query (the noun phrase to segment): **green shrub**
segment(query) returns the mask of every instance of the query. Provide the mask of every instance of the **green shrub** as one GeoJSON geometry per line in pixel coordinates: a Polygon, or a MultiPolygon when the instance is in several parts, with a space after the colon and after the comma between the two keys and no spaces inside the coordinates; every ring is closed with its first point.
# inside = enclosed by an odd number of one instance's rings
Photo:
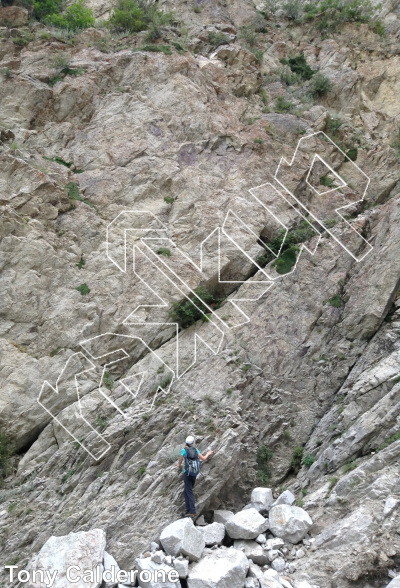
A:
{"type": "Polygon", "coordinates": [[[357,159],[358,154],[358,150],[356,147],[352,147],[354,148],[351,148],[345,153],[348,158],[352,161],[356,161],[357,159]]]}
{"type": "Polygon", "coordinates": [[[257,454],[258,477],[264,484],[268,484],[271,474],[271,467],[270,463],[273,456],[273,452],[267,445],[262,445],[258,447],[257,454]]]}
{"type": "Polygon", "coordinates": [[[298,56],[292,57],[288,59],[283,59],[279,60],[285,65],[288,65],[293,73],[297,74],[301,79],[308,80],[313,76],[315,72],[310,68],[305,59],[304,53],[300,53],[298,56]]]}
{"type": "Polygon", "coordinates": [[[303,455],[303,447],[296,447],[293,452],[291,461],[290,466],[291,469],[296,475],[301,468],[303,455]]]}
{"type": "Polygon", "coordinates": [[[164,201],[168,204],[174,204],[172,203],[176,200],[174,198],[170,196],[166,196],[165,198],[164,196],[164,201]]]}
{"type": "Polygon", "coordinates": [[[266,250],[262,255],[257,258],[257,262],[262,266],[274,260],[272,267],[275,267],[277,272],[282,275],[288,273],[295,265],[299,248],[297,245],[306,241],[314,237],[316,233],[312,227],[305,221],[301,221],[297,226],[289,230],[287,234],[285,230],[281,231],[276,238],[265,244],[271,251],[266,250]],[[276,258],[277,254],[280,257],[276,258]]]}
{"type": "Polygon", "coordinates": [[[11,459],[14,451],[14,447],[13,443],[6,433],[0,432],[0,482],[10,474],[12,468],[11,463],[11,459]]]}
{"type": "Polygon", "coordinates": [[[284,67],[286,68],[282,68],[278,71],[280,79],[282,82],[289,86],[293,85],[299,82],[300,78],[298,75],[290,71],[288,67],[284,67]]]}
{"type": "Polygon", "coordinates": [[[114,381],[111,375],[107,372],[106,372],[103,377],[103,382],[104,386],[110,390],[112,390],[112,389],[114,385],[114,381]]]}
{"type": "Polygon", "coordinates": [[[309,454],[307,454],[303,456],[302,460],[302,464],[307,467],[309,468],[317,459],[316,456],[309,454]]]}
{"type": "Polygon", "coordinates": [[[197,294],[197,297],[192,295],[190,298],[180,302],[174,302],[169,314],[173,321],[178,323],[181,328],[186,328],[193,324],[209,311],[207,306],[214,306],[216,309],[220,304],[222,300],[215,299],[213,294],[207,290],[204,286],[200,286],[193,291],[197,294]]]}
{"type": "Polygon", "coordinates": [[[100,429],[104,429],[107,426],[108,422],[108,418],[103,415],[99,415],[96,420],[96,426],[100,428],[100,429]]]}
{"type": "Polygon", "coordinates": [[[334,180],[327,175],[325,175],[320,178],[320,184],[326,187],[330,187],[330,188],[334,187],[334,180]]]}
{"type": "Polygon", "coordinates": [[[215,48],[221,45],[228,44],[228,40],[226,36],[221,32],[217,32],[209,31],[207,37],[208,43],[214,47],[215,48]]]}
{"type": "Polygon", "coordinates": [[[330,118],[327,120],[326,127],[327,133],[330,133],[335,136],[342,123],[341,119],[337,118],[330,118]]]}
{"type": "Polygon", "coordinates": [[[330,492],[336,484],[338,480],[338,477],[336,476],[332,476],[330,479],[329,485],[328,492],[330,492]]]}
{"type": "Polygon", "coordinates": [[[66,10],[64,14],[51,14],[46,18],[46,22],[63,29],[75,30],[82,30],[90,27],[95,24],[95,19],[91,8],[86,7],[85,0],[75,0],[66,10]]]}
{"type": "Polygon", "coordinates": [[[198,14],[199,13],[201,13],[201,7],[199,6],[195,6],[193,10],[194,10],[194,12],[198,14]]]}
{"type": "Polygon", "coordinates": [[[377,449],[379,451],[385,448],[390,445],[396,441],[400,439],[400,431],[398,432],[397,432],[393,435],[385,440],[377,449]]]}
{"type": "Polygon", "coordinates": [[[337,294],[332,297],[332,298],[324,300],[323,302],[323,306],[324,305],[328,303],[333,307],[336,308],[340,308],[342,305],[342,299],[340,295],[338,294],[337,294]]]}
{"type": "Polygon", "coordinates": [[[262,7],[262,11],[264,15],[266,18],[270,18],[274,17],[276,13],[280,6],[280,4],[279,0],[264,0],[262,7]]]}
{"type": "Polygon", "coordinates": [[[257,40],[257,34],[252,26],[251,25],[249,26],[243,26],[240,31],[239,36],[239,38],[243,38],[247,45],[251,46],[252,47],[256,44],[257,40]]]}
{"type": "Polygon", "coordinates": [[[81,295],[86,295],[90,292],[90,288],[88,287],[86,283],[84,283],[79,286],[75,288],[75,289],[81,293],[81,295]]]}
{"type": "Polygon", "coordinates": [[[278,96],[275,102],[275,111],[279,113],[287,112],[291,110],[293,108],[293,104],[291,101],[287,101],[283,96],[278,96]]]}
{"type": "Polygon", "coordinates": [[[347,463],[343,466],[343,471],[346,473],[358,467],[355,461],[352,461],[347,463]]]}
{"type": "Polygon", "coordinates": [[[317,73],[317,74],[313,76],[310,87],[310,91],[311,95],[315,98],[321,97],[331,91],[333,87],[332,82],[326,76],[321,73],[317,73]]]}
{"type": "Polygon", "coordinates": [[[391,143],[391,147],[395,149],[398,154],[400,154],[400,127],[399,127],[392,142],[391,143]]]}
{"type": "Polygon", "coordinates": [[[170,46],[166,45],[148,44],[141,47],[133,49],[134,52],[140,51],[161,52],[167,55],[172,55],[172,51],[170,46]]]}
{"type": "Polygon", "coordinates": [[[261,49],[257,49],[251,48],[250,51],[252,52],[256,59],[258,64],[262,64],[264,57],[264,51],[261,49]]]}
{"type": "Polygon", "coordinates": [[[370,22],[373,14],[373,6],[371,0],[351,0],[350,2],[346,0],[323,0],[314,4],[311,3],[306,6],[306,20],[315,20],[315,27],[323,33],[334,32],[343,24],[349,22],[370,22]]]}
{"type": "Polygon", "coordinates": [[[49,17],[54,14],[60,14],[63,4],[63,0],[34,0],[33,7],[33,16],[38,20],[43,22],[49,17]]]}
{"type": "Polygon", "coordinates": [[[299,248],[295,246],[292,246],[282,252],[282,254],[270,265],[276,268],[277,273],[281,275],[285,275],[291,271],[295,264],[297,259],[297,255],[299,248]]]}
{"type": "Polygon", "coordinates": [[[118,0],[117,4],[112,13],[107,25],[114,30],[119,31],[124,31],[130,33],[136,33],[148,29],[149,31],[146,41],[152,41],[161,37],[161,27],[172,23],[175,17],[172,12],[165,13],[158,9],[157,6],[148,4],[139,0],[118,0]]]}
{"type": "Polygon", "coordinates": [[[12,78],[12,70],[8,66],[4,68],[0,68],[0,73],[2,76],[3,74],[5,78],[8,79],[12,78]]]}
{"type": "Polygon", "coordinates": [[[28,38],[24,37],[16,37],[12,39],[13,43],[18,46],[23,47],[29,44],[30,40],[28,38]]]}
{"type": "Polygon", "coordinates": [[[66,186],[66,190],[71,202],[70,210],[76,209],[74,201],[79,201],[84,203],[94,209],[98,212],[97,207],[91,202],[87,199],[84,198],[80,195],[79,186],[76,182],[69,182],[66,186]]]}
{"type": "Polygon", "coordinates": [[[386,37],[386,31],[385,27],[382,22],[378,20],[379,21],[375,21],[372,27],[372,30],[378,35],[382,38],[386,37]]]}
{"type": "Polygon", "coordinates": [[[84,259],[82,255],[81,255],[80,259],[78,263],[75,265],[79,268],[77,269],[81,269],[85,266],[86,262],[84,259]]]}
{"type": "Polygon", "coordinates": [[[289,0],[283,4],[282,8],[287,19],[292,20],[296,22],[301,22],[304,8],[304,4],[303,0],[289,0]]]}
{"type": "Polygon", "coordinates": [[[162,248],[157,249],[156,252],[157,254],[162,255],[169,257],[171,256],[171,252],[170,249],[161,247],[162,248]]]}

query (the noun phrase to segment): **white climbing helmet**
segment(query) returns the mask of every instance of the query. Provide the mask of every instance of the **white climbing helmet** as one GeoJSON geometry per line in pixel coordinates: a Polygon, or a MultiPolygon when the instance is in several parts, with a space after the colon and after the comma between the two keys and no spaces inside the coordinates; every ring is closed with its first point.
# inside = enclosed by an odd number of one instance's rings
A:
{"type": "Polygon", "coordinates": [[[193,436],[188,436],[185,441],[187,445],[191,446],[193,444],[195,440],[193,436]]]}

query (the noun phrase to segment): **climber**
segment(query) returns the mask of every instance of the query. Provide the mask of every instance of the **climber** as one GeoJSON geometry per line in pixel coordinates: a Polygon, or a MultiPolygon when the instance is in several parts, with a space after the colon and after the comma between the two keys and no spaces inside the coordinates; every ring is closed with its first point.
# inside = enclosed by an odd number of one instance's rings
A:
{"type": "Polygon", "coordinates": [[[203,456],[194,445],[195,440],[193,436],[188,436],[185,441],[186,445],[182,450],[178,465],[178,469],[180,470],[183,462],[184,486],[184,493],[186,508],[186,516],[191,517],[193,520],[196,516],[195,501],[193,490],[198,473],[199,474],[202,461],[206,461],[214,452],[210,450],[203,456]]]}

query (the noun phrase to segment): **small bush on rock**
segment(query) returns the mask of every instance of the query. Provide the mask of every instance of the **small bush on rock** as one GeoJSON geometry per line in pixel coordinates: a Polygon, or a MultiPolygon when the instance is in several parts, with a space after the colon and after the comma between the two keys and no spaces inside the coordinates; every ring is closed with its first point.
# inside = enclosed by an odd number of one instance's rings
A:
{"type": "Polygon", "coordinates": [[[271,473],[271,469],[270,462],[273,456],[273,452],[270,448],[265,445],[261,445],[257,451],[258,476],[260,480],[263,484],[268,484],[270,479],[271,473]]]}
{"type": "Polygon", "coordinates": [[[139,0],[118,0],[116,5],[107,24],[112,29],[118,31],[124,31],[130,33],[134,33],[149,29],[146,41],[153,41],[161,37],[161,27],[172,23],[175,18],[173,12],[163,12],[154,5],[151,6],[139,0]]]}
{"type": "Polygon", "coordinates": [[[86,7],[85,0],[75,0],[66,10],[64,14],[52,14],[45,20],[55,26],[64,29],[75,30],[82,30],[90,27],[95,24],[95,19],[91,8],[86,7]]]}
{"type": "Polygon", "coordinates": [[[200,286],[194,291],[197,295],[183,301],[174,303],[169,313],[170,317],[179,324],[181,328],[186,328],[202,318],[203,315],[209,312],[207,306],[213,306],[215,310],[221,303],[221,299],[215,299],[213,294],[207,290],[204,286],[200,286]]]}
{"type": "Polygon", "coordinates": [[[315,27],[323,33],[335,32],[341,25],[348,22],[370,22],[373,14],[373,6],[371,0],[352,0],[349,2],[346,0],[323,0],[318,3],[309,3],[306,7],[306,20],[315,20],[315,27]]]}
{"type": "Polygon", "coordinates": [[[333,87],[332,82],[324,75],[318,72],[313,78],[310,87],[310,92],[313,97],[317,98],[321,97],[331,91],[333,87]]]}
{"type": "Polygon", "coordinates": [[[310,68],[305,59],[304,53],[300,53],[298,56],[292,57],[288,59],[280,59],[281,63],[290,67],[291,71],[301,77],[302,79],[307,80],[311,79],[315,72],[310,68]]]}

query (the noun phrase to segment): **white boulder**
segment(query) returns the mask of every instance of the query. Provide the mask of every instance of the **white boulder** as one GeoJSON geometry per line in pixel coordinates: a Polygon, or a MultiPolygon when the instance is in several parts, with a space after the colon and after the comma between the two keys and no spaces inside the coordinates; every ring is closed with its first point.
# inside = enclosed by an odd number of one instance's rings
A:
{"type": "Polygon", "coordinates": [[[269,561],[267,554],[263,549],[257,542],[250,540],[234,540],[234,548],[243,551],[248,559],[250,559],[256,564],[261,566],[267,564],[269,561]]]}
{"type": "Polygon", "coordinates": [[[181,586],[179,579],[173,581],[169,580],[167,574],[172,571],[177,571],[165,564],[157,564],[150,558],[137,558],[135,561],[136,568],[138,572],[138,580],[140,588],[177,588],[181,586]],[[140,572],[147,571],[149,579],[148,580],[146,575],[142,580],[140,572]]]}
{"type": "Polygon", "coordinates": [[[173,566],[178,573],[180,578],[185,578],[188,576],[189,570],[189,562],[187,559],[181,558],[175,558],[173,564],[173,566]]]}
{"type": "Polygon", "coordinates": [[[227,510],[215,510],[214,513],[214,522],[216,522],[221,523],[225,525],[229,519],[231,519],[234,515],[235,514],[231,511],[227,510]]]}
{"type": "Polygon", "coordinates": [[[231,549],[218,549],[207,555],[198,562],[192,565],[188,578],[188,588],[243,588],[249,567],[249,563],[247,558],[242,551],[230,548],[231,549]]]}
{"type": "Polygon", "coordinates": [[[115,578],[117,573],[120,569],[115,559],[111,555],[104,551],[104,556],[103,560],[104,572],[105,588],[114,588],[117,586],[117,582],[113,582],[110,578],[115,578]]]}
{"type": "Polygon", "coordinates": [[[398,576],[392,580],[387,586],[386,588],[400,588],[400,576],[398,576]]]}
{"type": "Polygon", "coordinates": [[[255,539],[260,534],[267,530],[269,526],[268,519],[265,519],[256,509],[252,508],[246,510],[240,511],[227,521],[226,526],[227,532],[232,539],[255,539]]]}
{"type": "Polygon", "coordinates": [[[276,506],[282,504],[284,504],[293,505],[295,501],[295,497],[293,493],[289,490],[286,490],[282,493],[281,493],[272,506],[276,506]]]}
{"type": "Polygon", "coordinates": [[[244,588],[259,588],[259,583],[256,579],[251,577],[247,577],[245,581],[245,585],[244,588]]]}
{"type": "MultiPolygon", "coordinates": [[[[103,560],[106,541],[106,537],[103,529],[94,529],[86,532],[70,533],[66,536],[57,537],[53,536],[48,539],[39,552],[33,559],[30,565],[30,570],[45,570],[52,574],[57,571],[56,578],[52,588],[64,588],[69,585],[66,575],[68,567],[72,564],[78,566],[82,570],[91,570],[96,568],[100,568],[99,578],[103,571],[103,560]]],[[[74,588],[99,588],[101,581],[85,582],[81,578],[78,582],[74,583],[74,588]]],[[[32,588],[44,588],[46,584],[37,582],[31,584],[32,588]]]]}
{"type": "Polygon", "coordinates": [[[188,557],[192,561],[196,561],[200,558],[205,546],[205,542],[203,536],[203,532],[194,526],[193,521],[188,518],[184,518],[176,521],[164,528],[160,536],[160,541],[167,554],[174,556],[183,555],[188,557]]]}
{"type": "Polygon", "coordinates": [[[284,540],[278,537],[274,537],[274,538],[267,539],[265,543],[264,548],[268,550],[273,549],[279,549],[283,547],[284,547],[284,540]]]}
{"type": "Polygon", "coordinates": [[[284,559],[282,557],[278,557],[272,561],[271,565],[272,569],[273,569],[278,572],[283,572],[285,568],[286,563],[284,559]]]}
{"type": "Polygon", "coordinates": [[[251,496],[251,502],[254,506],[259,512],[267,512],[272,505],[274,501],[273,497],[272,490],[269,488],[258,487],[253,490],[251,496]]]}
{"type": "Polygon", "coordinates": [[[201,528],[206,546],[211,546],[219,544],[222,542],[225,536],[225,526],[221,523],[215,522],[205,526],[201,528]]]}
{"type": "Polygon", "coordinates": [[[285,541],[295,544],[302,540],[305,536],[313,523],[310,517],[306,511],[300,507],[283,504],[282,505],[274,506],[269,513],[269,520],[270,530],[272,534],[283,539],[285,541]]]}

